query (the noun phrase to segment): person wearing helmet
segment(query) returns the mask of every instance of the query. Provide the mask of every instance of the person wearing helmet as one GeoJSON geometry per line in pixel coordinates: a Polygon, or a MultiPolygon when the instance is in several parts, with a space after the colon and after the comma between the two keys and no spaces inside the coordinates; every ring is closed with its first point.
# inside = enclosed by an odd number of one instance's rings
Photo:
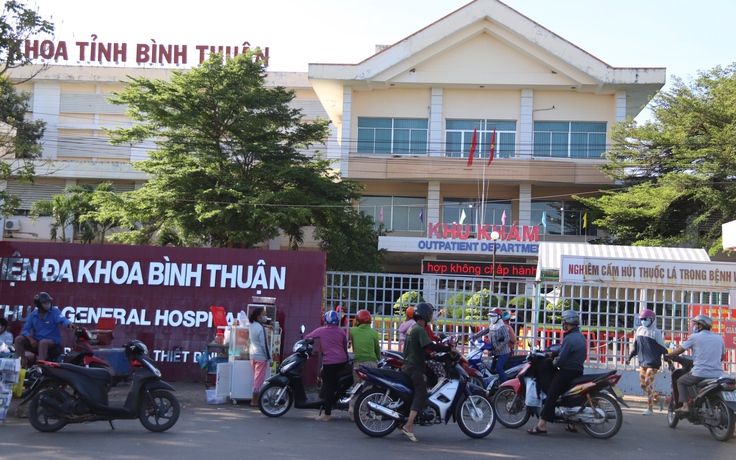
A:
{"type": "Polygon", "coordinates": [[[510,352],[509,345],[510,337],[508,329],[503,321],[503,311],[497,307],[490,310],[489,315],[489,330],[488,335],[489,339],[489,343],[493,348],[490,353],[497,358],[492,363],[491,370],[496,369],[499,377],[499,383],[503,383],[507,380],[507,376],[505,372],[504,367],[510,356],[510,352]]]}
{"type": "MultiPolygon", "coordinates": [[[[380,346],[378,333],[372,327],[372,316],[368,310],[363,309],[358,311],[356,315],[357,325],[350,329],[349,338],[352,345],[354,355],[353,364],[353,370],[362,365],[369,367],[376,367],[377,363],[380,358],[380,346]]],[[[353,372],[353,379],[356,384],[359,378],[355,372],[353,372]]]]}
{"type": "Polygon", "coordinates": [[[338,380],[349,360],[347,348],[347,337],[343,329],[339,328],[340,316],[336,311],[330,310],[324,313],[324,326],[318,328],[306,335],[304,339],[319,339],[322,353],[322,361],[323,365],[322,374],[322,387],[320,391],[320,397],[325,400],[324,409],[324,415],[319,414],[316,420],[327,421],[331,419],[331,412],[332,406],[335,402],[335,389],[338,380]]]}
{"type": "MultiPolygon", "coordinates": [[[[536,426],[526,431],[531,435],[547,434],[547,423],[552,422],[554,417],[556,402],[560,395],[568,389],[572,380],[582,375],[584,371],[584,363],[587,357],[587,345],[586,340],[579,328],[580,321],[579,314],[573,310],[564,310],[562,314],[562,326],[564,333],[562,344],[559,349],[549,353],[549,356],[554,358],[553,363],[552,377],[546,392],[546,399],[542,408],[539,420],[536,426]]],[[[569,424],[565,427],[566,431],[576,433],[577,429],[574,424],[569,424]]]]}
{"type": "Polygon", "coordinates": [[[70,320],[63,316],[60,310],[52,305],[53,300],[47,292],[40,292],[34,298],[35,309],[29,315],[19,336],[15,337],[15,358],[20,358],[23,367],[27,367],[25,355],[26,349],[37,353],[39,360],[46,360],[50,353],[57,351],[60,347],[61,338],[60,325],[73,329],[74,325],[70,320]]]}
{"type": "Polygon", "coordinates": [[[450,352],[453,348],[432,342],[425,328],[433,320],[434,308],[432,304],[425,302],[420,302],[414,307],[413,318],[417,323],[408,331],[404,352],[404,364],[401,370],[411,378],[414,390],[414,396],[412,400],[409,416],[406,423],[399,428],[411,441],[418,442],[413,432],[413,424],[418,412],[424,408],[427,398],[427,386],[424,375],[427,370],[427,358],[425,348],[438,352],[450,352]]]}
{"type": "Polygon", "coordinates": [[[413,318],[414,307],[409,307],[406,311],[406,319],[399,327],[399,350],[403,352],[407,333],[416,322],[413,318]]]}
{"type": "Polygon", "coordinates": [[[509,312],[504,312],[502,319],[509,333],[509,340],[508,344],[510,351],[510,356],[513,356],[517,346],[518,342],[518,338],[514,330],[514,328],[510,323],[512,316],[509,312]]]}
{"type": "Polygon", "coordinates": [[[706,379],[719,377],[723,375],[723,369],[722,362],[725,358],[726,351],[724,339],[720,335],[711,332],[713,323],[710,317],[700,314],[691,319],[693,326],[693,332],[686,341],[676,347],[677,348],[665,356],[669,358],[679,355],[692,348],[693,366],[691,371],[677,380],[678,396],[678,402],[682,404],[681,408],[676,409],[676,412],[689,412],[688,393],[688,388],[706,379]]]}
{"type": "Polygon", "coordinates": [[[641,324],[636,330],[633,348],[627,360],[628,365],[634,356],[638,356],[640,369],[640,385],[642,389],[647,397],[647,410],[642,413],[642,415],[653,415],[653,406],[654,402],[659,402],[660,398],[656,393],[653,388],[654,379],[661,366],[661,357],[668,352],[661,332],[656,326],[656,313],[650,309],[645,309],[640,312],[639,317],[641,324]]]}

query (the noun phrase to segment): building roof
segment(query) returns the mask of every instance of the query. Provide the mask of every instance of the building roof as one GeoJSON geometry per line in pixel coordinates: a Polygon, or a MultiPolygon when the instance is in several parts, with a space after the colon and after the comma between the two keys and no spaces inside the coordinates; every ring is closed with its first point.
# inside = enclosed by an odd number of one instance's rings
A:
{"type": "Polygon", "coordinates": [[[639,246],[607,245],[594,245],[581,243],[540,242],[537,272],[537,281],[544,280],[558,280],[562,256],[566,255],[628,259],[655,260],[675,260],[687,262],[711,262],[710,258],[705,250],[700,248],[653,247],[639,246]]]}
{"type": "Polygon", "coordinates": [[[636,117],[648,101],[651,96],[665,84],[665,68],[623,68],[611,66],[501,2],[497,0],[475,0],[424,28],[357,64],[328,64],[314,63],[309,65],[309,78],[334,123],[341,121],[344,86],[349,86],[356,90],[395,87],[431,87],[441,83],[443,87],[501,89],[526,87],[532,89],[562,89],[600,94],[612,94],[618,91],[626,91],[627,101],[626,116],[636,117]],[[472,55],[472,67],[468,59],[472,55]]]}

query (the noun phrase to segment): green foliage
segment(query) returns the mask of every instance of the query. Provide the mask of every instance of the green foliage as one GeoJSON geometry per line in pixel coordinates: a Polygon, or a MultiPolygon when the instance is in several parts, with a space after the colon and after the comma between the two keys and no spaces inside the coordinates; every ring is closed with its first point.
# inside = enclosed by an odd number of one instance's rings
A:
{"type": "Polygon", "coordinates": [[[467,293],[457,293],[445,301],[445,316],[448,318],[464,318],[468,314],[472,314],[472,309],[464,308],[468,301],[472,298],[473,294],[467,293]]]}
{"type": "Polygon", "coordinates": [[[574,310],[580,312],[580,304],[574,300],[566,298],[560,298],[555,303],[547,302],[545,309],[545,322],[550,323],[561,323],[562,318],[561,313],[566,310],[574,310]]]}
{"type": "Polygon", "coordinates": [[[406,309],[415,305],[420,302],[424,302],[426,300],[416,291],[406,291],[398,298],[393,306],[393,311],[395,315],[402,317],[405,315],[406,309]]]}
{"type": "Polygon", "coordinates": [[[675,77],[671,89],[657,94],[651,104],[654,121],[639,126],[632,119],[613,126],[611,132],[613,147],[605,156],[610,162],[600,168],[610,177],[624,186],[620,190],[607,192],[596,198],[575,197],[590,208],[597,217],[593,223],[607,232],[611,243],[637,245],[706,247],[712,255],[721,250],[721,224],[736,219],[736,185],[733,173],[736,168],[736,63],[726,67],[717,66],[713,70],[700,72],[696,79],[687,82],[675,77]]]}
{"type": "Polygon", "coordinates": [[[113,95],[111,103],[127,105],[128,115],[137,122],[133,127],[109,130],[114,144],[138,143],[156,138],[157,150],[148,153],[151,159],[136,163],[137,168],[151,175],[151,180],[141,189],[126,194],[126,202],[122,209],[128,232],[115,236],[116,241],[159,244],[206,245],[214,247],[251,248],[284,232],[292,249],[298,248],[304,240],[304,227],[314,226],[328,256],[328,269],[359,270],[378,268],[377,236],[372,229],[372,221],[353,211],[352,203],[359,198],[362,188],[357,182],[344,180],[318,152],[310,158],[299,151],[323,142],[328,133],[328,121],[302,122],[302,111],[289,106],[296,94],[282,87],[266,88],[264,63],[256,59],[257,49],[230,59],[215,53],[199,67],[186,71],[173,71],[169,81],[133,77],[124,90],[113,95]]]}
{"type": "Polygon", "coordinates": [[[483,319],[487,314],[490,309],[495,307],[504,308],[505,306],[505,301],[501,295],[491,294],[490,289],[483,289],[471,295],[466,302],[466,306],[474,308],[466,308],[462,317],[466,319],[483,319]]]}
{"type": "Polygon", "coordinates": [[[0,77],[9,70],[31,64],[31,60],[25,53],[25,41],[29,38],[44,34],[52,34],[55,26],[42,18],[38,12],[28,8],[23,2],[15,0],[5,0],[0,15],[0,77]]]}

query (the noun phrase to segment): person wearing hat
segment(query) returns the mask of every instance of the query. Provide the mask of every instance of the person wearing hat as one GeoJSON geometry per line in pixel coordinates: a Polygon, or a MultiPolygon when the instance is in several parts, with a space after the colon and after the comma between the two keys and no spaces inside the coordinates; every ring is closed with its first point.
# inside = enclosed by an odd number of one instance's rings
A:
{"type": "Polygon", "coordinates": [[[661,399],[654,390],[654,379],[661,366],[661,357],[668,352],[661,332],[656,326],[656,315],[654,311],[650,309],[645,309],[640,312],[639,317],[641,324],[637,329],[635,335],[635,339],[633,348],[627,360],[627,364],[631,361],[634,356],[638,356],[640,371],[640,385],[642,389],[647,397],[647,410],[641,414],[647,416],[653,415],[653,404],[661,399]]]}
{"type": "Polygon", "coordinates": [[[409,307],[406,311],[406,319],[399,327],[399,351],[403,352],[407,334],[410,329],[416,322],[413,318],[414,307],[409,307]]]}
{"type": "Polygon", "coordinates": [[[688,393],[688,388],[706,379],[719,377],[724,374],[722,362],[725,358],[726,351],[724,339],[718,334],[711,332],[713,323],[711,317],[701,314],[691,319],[693,326],[693,332],[684,343],[678,346],[665,356],[669,358],[682,354],[687,350],[692,349],[693,367],[691,371],[677,380],[678,394],[678,402],[682,404],[681,408],[676,409],[676,412],[689,412],[688,393]]]}

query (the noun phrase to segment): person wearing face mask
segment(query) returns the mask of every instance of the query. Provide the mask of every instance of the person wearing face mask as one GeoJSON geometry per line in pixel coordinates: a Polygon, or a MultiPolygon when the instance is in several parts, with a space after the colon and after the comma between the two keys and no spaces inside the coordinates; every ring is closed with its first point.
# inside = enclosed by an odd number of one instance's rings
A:
{"type": "Polygon", "coordinates": [[[641,324],[637,329],[635,335],[635,339],[633,348],[627,360],[627,365],[632,360],[634,356],[638,356],[640,371],[640,385],[642,389],[647,397],[647,410],[641,414],[646,416],[653,415],[653,403],[659,402],[660,396],[656,394],[653,387],[654,379],[661,366],[661,357],[668,352],[661,332],[656,326],[656,313],[650,309],[645,309],[640,312],[639,317],[641,324]]]}
{"type": "Polygon", "coordinates": [[[682,404],[681,408],[676,409],[676,412],[689,412],[688,393],[688,387],[693,386],[706,379],[717,378],[724,374],[722,362],[725,358],[726,350],[723,336],[711,332],[713,323],[711,317],[701,314],[691,319],[693,327],[693,332],[686,341],[676,347],[677,348],[665,356],[669,358],[682,354],[687,350],[692,349],[693,367],[691,371],[677,380],[678,394],[678,402],[682,404]]]}
{"type": "Polygon", "coordinates": [[[250,323],[249,328],[249,359],[254,372],[254,380],[252,390],[251,406],[258,406],[258,401],[260,389],[265,379],[271,357],[268,344],[268,335],[266,331],[267,328],[273,329],[273,327],[266,324],[268,320],[265,308],[261,307],[255,307],[251,312],[249,318],[250,323]]]}
{"type": "Polygon", "coordinates": [[[505,372],[504,367],[510,356],[511,352],[509,346],[510,336],[509,331],[502,318],[504,313],[500,308],[496,307],[489,312],[489,342],[493,347],[492,353],[496,358],[493,362],[492,367],[492,371],[495,367],[499,377],[499,383],[503,383],[507,380],[507,376],[505,372]]]}
{"type": "Polygon", "coordinates": [[[59,350],[61,338],[60,325],[74,330],[75,326],[70,320],[63,316],[60,310],[52,305],[53,300],[47,292],[40,292],[34,298],[36,309],[30,313],[19,336],[14,340],[15,350],[15,358],[20,358],[23,367],[27,367],[25,355],[26,349],[37,353],[39,360],[47,360],[49,354],[59,350]]]}

